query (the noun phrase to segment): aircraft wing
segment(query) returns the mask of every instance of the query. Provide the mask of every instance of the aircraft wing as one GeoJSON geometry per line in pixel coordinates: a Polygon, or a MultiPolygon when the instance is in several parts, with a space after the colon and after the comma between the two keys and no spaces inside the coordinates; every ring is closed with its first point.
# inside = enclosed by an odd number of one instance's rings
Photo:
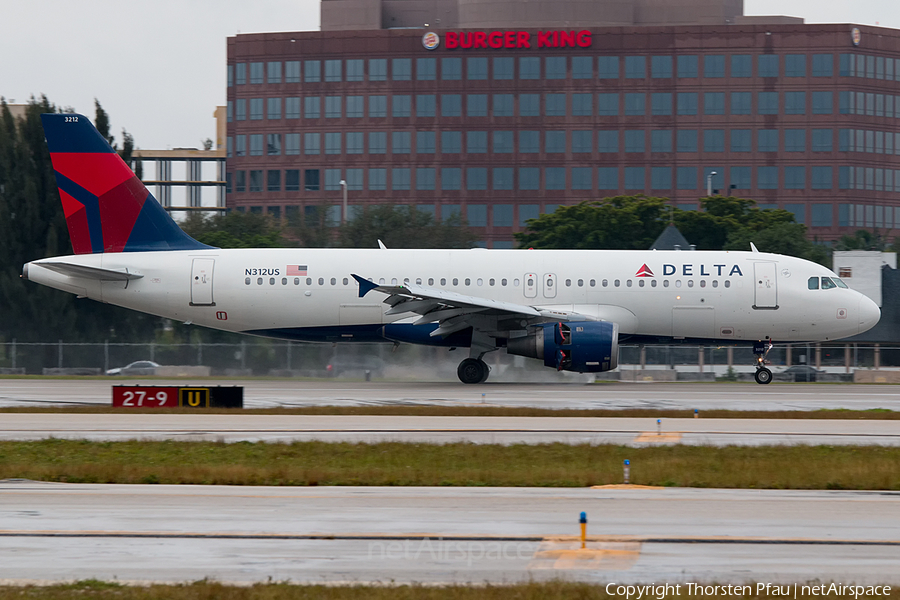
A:
{"type": "Polygon", "coordinates": [[[379,285],[356,274],[352,274],[359,284],[359,298],[372,291],[388,294],[384,302],[391,307],[384,314],[391,315],[410,313],[421,315],[414,325],[438,322],[439,326],[430,336],[444,336],[472,326],[469,320],[476,315],[517,317],[537,320],[598,320],[594,317],[570,312],[540,309],[530,306],[467,295],[445,290],[410,284],[398,285],[379,285]]]}

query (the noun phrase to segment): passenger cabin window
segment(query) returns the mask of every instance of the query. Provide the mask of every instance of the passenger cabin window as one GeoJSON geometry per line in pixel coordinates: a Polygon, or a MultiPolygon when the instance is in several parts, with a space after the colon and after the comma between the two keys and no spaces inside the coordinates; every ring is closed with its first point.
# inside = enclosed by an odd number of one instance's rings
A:
{"type": "Polygon", "coordinates": [[[630,288],[633,284],[632,279],[631,281],[630,279],[626,281],[626,286],[630,288]]]}
{"type": "Polygon", "coordinates": [[[246,279],[245,277],[245,285],[249,285],[251,284],[251,280],[248,276],[246,279]]]}
{"type": "Polygon", "coordinates": [[[651,279],[651,287],[657,287],[657,280],[653,279],[652,281],[651,279]]]}
{"type": "MultiPolygon", "coordinates": [[[[307,278],[306,281],[306,285],[308,286],[312,285],[312,278],[307,278]]],[[[383,279],[382,282],[383,283],[384,283],[383,279]]]]}
{"type": "Polygon", "coordinates": [[[618,279],[614,281],[614,285],[615,287],[619,287],[620,285],[620,279],[619,281],[618,279]]]}
{"type": "Polygon", "coordinates": [[[518,278],[515,278],[513,281],[513,285],[514,287],[518,287],[520,282],[518,278]]]}
{"type": "Polygon", "coordinates": [[[416,283],[417,285],[421,285],[422,283],[422,279],[420,278],[416,278],[416,283]]]}
{"type": "Polygon", "coordinates": [[[663,283],[663,287],[669,287],[670,283],[669,280],[664,280],[663,283]]]}
{"type": "Polygon", "coordinates": [[[640,279],[639,282],[639,287],[644,287],[645,285],[645,281],[644,279],[640,279]]]}
{"type": "Polygon", "coordinates": [[[271,285],[275,285],[275,279],[273,276],[271,279],[270,277],[269,284],[271,285]]]}
{"type": "Polygon", "coordinates": [[[261,277],[257,279],[257,283],[258,285],[262,285],[263,283],[263,277],[262,279],[261,277]]]}
{"type": "Polygon", "coordinates": [[[294,278],[293,282],[295,286],[298,286],[300,283],[300,279],[298,278],[294,278]]]}
{"type": "Polygon", "coordinates": [[[571,279],[566,279],[565,283],[566,287],[571,287],[572,282],[571,279]]]}
{"type": "Polygon", "coordinates": [[[494,286],[495,284],[495,280],[494,278],[490,278],[489,280],[489,284],[490,286],[494,286]]]}
{"type": "Polygon", "coordinates": [[[349,279],[345,277],[344,279],[343,277],[343,285],[345,285],[345,286],[349,284],[349,279]]]}
{"type": "Polygon", "coordinates": [[[282,285],[287,285],[288,281],[287,278],[282,278],[282,285]]]}
{"type": "Polygon", "coordinates": [[[712,286],[713,288],[717,288],[718,286],[718,280],[713,280],[712,282],[712,286]]]}
{"type": "Polygon", "coordinates": [[[428,285],[430,286],[434,285],[434,280],[433,278],[429,278],[428,281],[428,285]]]}
{"type": "Polygon", "coordinates": [[[831,278],[827,277],[821,277],[821,289],[830,289],[838,287],[832,280],[831,278]]]}
{"type": "Polygon", "coordinates": [[[501,286],[507,286],[507,279],[503,278],[505,279],[501,279],[501,286]]]}
{"type": "Polygon", "coordinates": [[[319,278],[318,281],[318,285],[323,286],[324,284],[324,278],[319,278]]]}
{"type": "Polygon", "coordinates": [[[446,284],[446,278],[441,278],[440,283],[441,286],[445,286],[446,284]]]}
{"type": "Polygon", "coordinates": [[[330,282],[332,286],[336,285],[336,278],[331,278],[330,282]]]}
{"type": "Polygon", "coordinates": [[[454,286],[458,286],[458,278],[454,278],[452,281],[452,285],[454,286]]]}
{"type": "Polygon", "coordinates": [[[595,287],[596,283],[596,280],[592,279],[591,279],[589,283],[590,287],[595,287]]]}
{"type": "Polygon", "coordinates": [[[726,288],[730,288],[730,284],[731,285],[729,280],[726,280],[724,283],[724,287],[726,288]]]}
{"type": "Polygon", "coordinates": [[[578,287],[583,287],[584,285],[584,281],[583,279],[579,279],[577,283],[578,287]]]}
{"type": "Polygon", "coordinates": [[[811,290],[815,290],[819,289],[819,278],[817,277],[810,277],[808,280],[808,289],[811,290]]]}

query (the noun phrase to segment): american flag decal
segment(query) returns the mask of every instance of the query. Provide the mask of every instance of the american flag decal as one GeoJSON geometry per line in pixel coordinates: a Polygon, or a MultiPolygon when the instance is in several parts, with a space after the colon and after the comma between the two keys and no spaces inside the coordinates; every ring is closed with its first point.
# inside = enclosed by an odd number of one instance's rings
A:
{"type": "Polygon", "coordinates": [[[286,276],[307,276],[307,265],[286,265],[286,276]]]}

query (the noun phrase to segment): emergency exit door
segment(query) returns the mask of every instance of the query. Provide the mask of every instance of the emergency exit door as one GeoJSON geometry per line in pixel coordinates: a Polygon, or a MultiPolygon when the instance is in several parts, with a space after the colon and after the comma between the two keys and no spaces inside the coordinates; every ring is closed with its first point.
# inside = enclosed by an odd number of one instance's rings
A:
{"type": "Polygon", "coordinates": [[[755,295],[753,309],[771,309],[773,310],[778,308],[777,300],[776,263],[768,262],[760,262],[754,264],[754,273],[755,295]]]}
{"type": "Polygon", "coordinates": [[[215,306],[213,295],[213,276],[215,260],[204,258],[193,258],[191,277],[191,300],[190,304],[193,306],[215,306]]]}
{"type": "Polygon", "coordinates": [[[557,289],[557,278],[555,274],[549,273],[545,273],[543,277],[543,291],[544,297],[549,298],[555,298],[557,294],[556,287],[557,289]]]}

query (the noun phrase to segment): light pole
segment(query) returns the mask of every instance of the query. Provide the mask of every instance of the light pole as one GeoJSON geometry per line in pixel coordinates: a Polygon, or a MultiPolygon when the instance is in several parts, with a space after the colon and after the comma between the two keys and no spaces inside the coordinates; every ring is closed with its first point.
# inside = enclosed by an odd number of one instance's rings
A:
{"type": "Polygon", "coordinates": [[[712,196],[712,180],[713,176],[717,175],[717,171],[711,171],[707,176],[707,195],[708,197],[712,196]]]}
{"type": "Polygon", "coordinates": [[[346,224],[347,220],[348,207],[347,190],[347,184],[346,180],[341,179],[339,183],[342,187],[343,191],[343,201],[342,220],[342,224],[346,224]]]}

